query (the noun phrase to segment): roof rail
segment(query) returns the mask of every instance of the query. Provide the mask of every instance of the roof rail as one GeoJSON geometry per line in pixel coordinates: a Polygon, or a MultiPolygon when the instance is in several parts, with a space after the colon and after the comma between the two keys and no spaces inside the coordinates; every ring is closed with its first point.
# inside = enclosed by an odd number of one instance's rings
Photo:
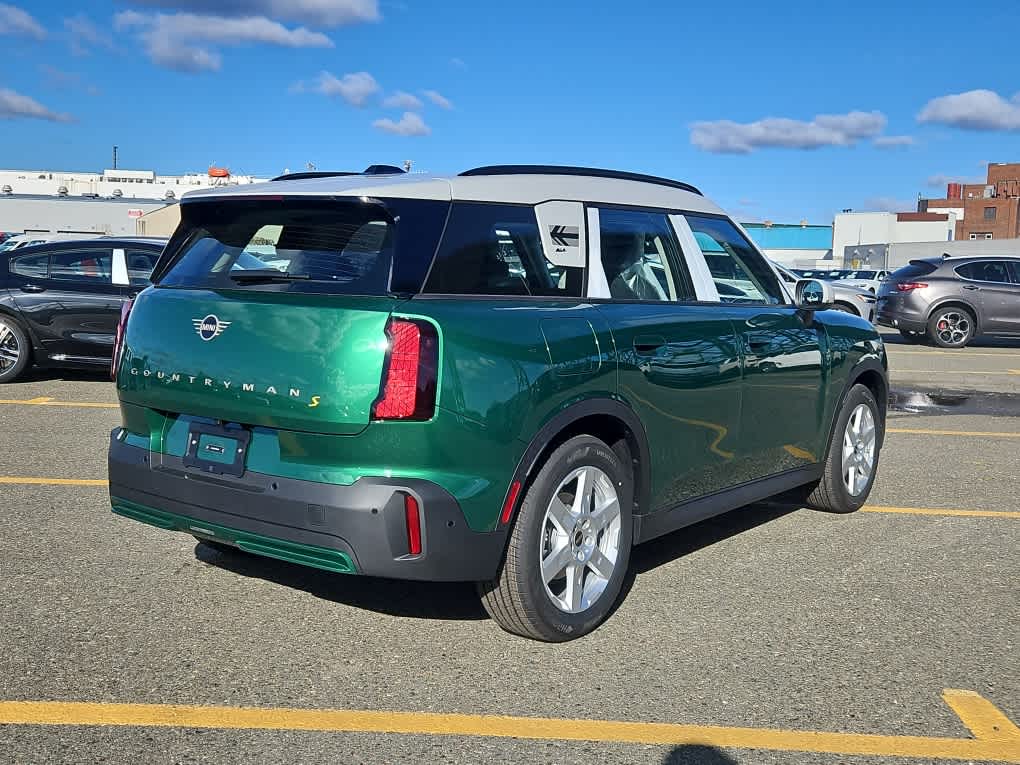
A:
{"type": "Polygon", "coordinates": [[[405,174],[404,170],[398,167],[389,165],[373,164],[361,172],[351,171],[306,171],[283,174],[270,180],[274,181],[295,180],[362,175],[371,176],[378,175],[405,174]]]}
{"type": "Polygon", "coordinates": [[[683,190],[703,196],[702,192],[693,185],[679,181],[645,174],[596,168],[548,165],[496,165],[475,168],[459,173],[460,176],[535,175],[560,175],[593,177],[642,182],[671,187],[683,190]]]}
{"type": "Polygon", "coordinates": [[[349,171],[305,171],[301,172],[288,173],[272,178],[271,181],[277,181],[298,180],[347,176],[360,175],[360,173],[349,171]]]}

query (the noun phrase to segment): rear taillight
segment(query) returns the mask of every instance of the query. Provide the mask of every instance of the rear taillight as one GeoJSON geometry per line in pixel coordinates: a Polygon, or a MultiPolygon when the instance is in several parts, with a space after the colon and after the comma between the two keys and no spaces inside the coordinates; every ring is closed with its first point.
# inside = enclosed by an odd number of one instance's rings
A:
{"type": "Polygon", "coordinates": [[[425,421],[431,419],[435,410],[438,361],[438,337],[435,327],[429,322],[405,319],[389,319],[386,329],[389,346],[384,366],[380,396],[372,406],[372,419],[377,420],[396,420],[425,421]]]}
{"type": "Polygon", "coordinates": [[[413,555],[420,555],[422,552],[422,543],[420,509],[417,501],[412,495],[405,495],[405,513],[407,534],[408,550],[408,554],[413,555]]]}
{"type": "Polygon", "coordinates": [[[111,379],[116,382],[118,370],[123,353],[123,348],[128,318],[133,306],[133,298],[122,304],[120,318],[116,330],[115,341],[111,363],[111,379]]]}
{"type": "Polygon", "coordinates": [[[909,292],[916,289],[922,289],[928,287],[928,283],[912,282],[900,282],[895,285],[898,292],[909,292]]]}

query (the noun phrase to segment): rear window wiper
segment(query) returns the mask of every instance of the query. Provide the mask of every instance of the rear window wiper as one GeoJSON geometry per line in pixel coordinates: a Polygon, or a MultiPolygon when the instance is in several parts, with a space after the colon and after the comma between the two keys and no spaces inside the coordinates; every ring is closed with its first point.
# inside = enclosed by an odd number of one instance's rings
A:
{"type": "Polygon", "coordinates": [[[252,269],[250,270],[243,270],[231,271],[228,275],[232,280],[242,282],[275,281],[287,281],[310,280],[309,274],[283,272],[276,269],[252,269]]]}

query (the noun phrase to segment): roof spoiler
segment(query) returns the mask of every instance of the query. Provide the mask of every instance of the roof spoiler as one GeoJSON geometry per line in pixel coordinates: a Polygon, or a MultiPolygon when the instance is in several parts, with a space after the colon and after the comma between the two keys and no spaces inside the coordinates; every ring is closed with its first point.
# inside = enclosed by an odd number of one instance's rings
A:
{"type": "Polygon", "coordinates": [[[308,171],[283,174],[271,179],[272,182],[281,181],[297,180],[364,175],[364,176],[387,175],[405,174],[404,169],[391,165],[373,164],[360,173],[355,171],[308,171]]]}

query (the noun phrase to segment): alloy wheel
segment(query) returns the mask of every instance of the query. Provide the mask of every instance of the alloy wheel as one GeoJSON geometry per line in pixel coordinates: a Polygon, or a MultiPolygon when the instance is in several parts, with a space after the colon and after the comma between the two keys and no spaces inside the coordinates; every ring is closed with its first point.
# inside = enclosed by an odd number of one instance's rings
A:
{"type": "Polygon", "coordinates": [[[862,494],[869,485],[874,466],[877,439],[874,415],[870,406],[862,403],[855,407],[848,421],[844,432],[842,456],[842,469],[844,484],[851,497],[856,497],[862,494]]]}
{"type": "Polygon", "coordinates": [[[553,495],[545,513],[540,540],[541,577],[546,592],[556,607],[567,613],[578,613],[586,610],[601,597],[614,573],[620,554],[621,513],[618,493],[610,477],[598,467],[586,466],[573,471],[565,477],[553,495]]]}
{"type": "Polygon", "coordinates": [[[940,315],[935,323],[935,331],[939,339],[944,343],[954,345],[964,342],[969,336],[972,330],[972,326],[970,318],[958,311],[952,310],[940,315]]]}
{"type": "Polygon", "coordinates": [[[5,371],[15,366],[20,361],[22,350],[18,338],[10,326],[0,320],[0,372],[5,371]]]}

